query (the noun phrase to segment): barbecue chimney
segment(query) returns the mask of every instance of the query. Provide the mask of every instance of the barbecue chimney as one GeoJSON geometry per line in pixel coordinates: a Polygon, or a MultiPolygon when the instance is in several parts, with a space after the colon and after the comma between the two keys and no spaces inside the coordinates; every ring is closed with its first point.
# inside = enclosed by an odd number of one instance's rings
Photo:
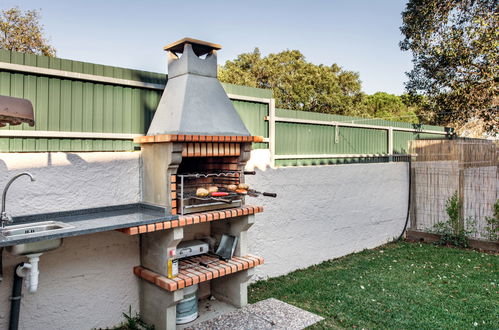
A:
{"type": "Polygon", "coordinates": [[[217,50],[221,49],[220,45],[215,44],[190,38],[185,38],[164,47],[167,52],[168,60],[168,81],[149,129],[147,136],[166,134],[201,135],[249,136],[250,134],[236,111],[217,78],[217,50]]]}

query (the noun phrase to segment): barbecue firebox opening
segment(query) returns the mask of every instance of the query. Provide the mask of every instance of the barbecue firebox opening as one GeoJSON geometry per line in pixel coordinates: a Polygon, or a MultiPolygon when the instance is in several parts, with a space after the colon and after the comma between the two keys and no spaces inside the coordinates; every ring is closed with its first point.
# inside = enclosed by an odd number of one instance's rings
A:
{"type": "Polygon", "coordinates": [[[177,204],[179,207],[179,214],[185,214],[220,209],[238,207],[242,205],[244,201],[244,195],[239,194],[235,189],[241,182],[243,177],[238,165],[239,157],[194,157],[183,159],[179,166],[176,178],[177,204]]]}
{"type": "Polygon", "coordinates": [[[177,171],[178,174],[197,173],[203,173],[217,171],[234,171],[238,170],[238,157],[232,157],[198,157],[184,158],[180,164],[177,171]]]}

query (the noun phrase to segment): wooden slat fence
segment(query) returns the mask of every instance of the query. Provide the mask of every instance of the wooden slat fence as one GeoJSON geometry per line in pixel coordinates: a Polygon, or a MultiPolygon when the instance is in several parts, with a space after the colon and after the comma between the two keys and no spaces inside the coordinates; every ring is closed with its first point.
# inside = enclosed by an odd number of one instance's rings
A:
{"type": "Polygon", "coordinates": [[[416,156],[412,164],[412,173],[413,179],[412,194],[411,229],[423,231],[432,231],[436,223],[449,220],[446,211],[446,201],[457,191],[460,203],[460,215],[464,225],[469,226],[475,224],[476,233],[474,237],[481,238],[486,237],[486,217],[493,217],[494,205],[499,197],[499,178],[498,165],[499,149],[498,144],[487,140],[477,140],[460,139],[456,140],[419,140],[410,142],[410,152],[416,156]]]}

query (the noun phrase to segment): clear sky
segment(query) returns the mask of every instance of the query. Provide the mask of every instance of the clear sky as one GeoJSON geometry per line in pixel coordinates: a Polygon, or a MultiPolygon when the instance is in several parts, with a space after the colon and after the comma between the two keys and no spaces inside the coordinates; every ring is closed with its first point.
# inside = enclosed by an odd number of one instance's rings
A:
{"type": "Polygon", "coordinates": [[[359,72],[364,92],[369,93],[380,91],[399,94],[404,91],[405,72],[411,69],[411,54],[399,50],[398,44],[402,37],[399,28],[401,24],[401,13],[405,6],[406,0],[333,0],[329,1],[261,0],[242,1],[236,0],[189,0],[185,1],[155,0],[132,1],[128,0],[17,0],[1,0],[0,9],[18,6],[22,9],[42,9],[42,22],[53,46],[57,49],[57,56],[63,58],[158,72],[166,72],[166,58],[162,46],[184,37],[191,37],[221,44],[223,48],[219,53],[219,64],[258,47],[264,55],[287,49],[299,49],[312,63],[329,65],[336,63],[346,69],[359,72]]]}

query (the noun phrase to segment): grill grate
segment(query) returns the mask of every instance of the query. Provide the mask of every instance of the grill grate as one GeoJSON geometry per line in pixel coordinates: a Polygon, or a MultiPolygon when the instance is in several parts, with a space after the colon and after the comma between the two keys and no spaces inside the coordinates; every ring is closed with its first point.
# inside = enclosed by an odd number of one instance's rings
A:
{"type": "Polygon", "coordinates": [[[234,192],[227,189],[227,185],[238,185],[241,181],[242,171],[227,171],[219,170],[211,172],[187,173],[177,175],[177,192],[179,192],[178,198],[180,214],[183,215],[189,213],[199,212],[236,207],[240,207],[244,202],[243,197],[234,192]],[[216,186],[220,192],[227,192],[228,196],[219,196],[215,197],[209,196],[204,197],[196,196],[196,190],[199,188],[207,188],[211,186],[216,186]]]}

